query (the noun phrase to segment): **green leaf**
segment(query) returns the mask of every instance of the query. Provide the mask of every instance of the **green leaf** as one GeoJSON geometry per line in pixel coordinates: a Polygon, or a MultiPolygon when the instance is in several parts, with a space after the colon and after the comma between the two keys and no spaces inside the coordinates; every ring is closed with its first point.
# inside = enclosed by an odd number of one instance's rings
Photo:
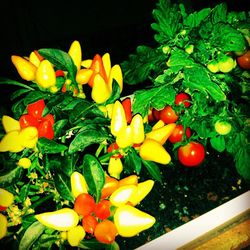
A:
{"type": "Polygon", "coordinates": [[[224,136],[215,136],[211,138],[210,141],[211,144],[213,148],[219,152],[223,152],[225,150],[226,146],[224,136]]]}
{"type": "Polygon", "coordinates": [[[39,49],[39,54],[40,54],[45,58],[51,62],[57,69],[60,69],[68,72],[68,75],[72,82],[72,84],[78,88],[78,86],[75,80],[77,69],[72,59],[69,55],[69,54],[61,50],[57,49],[49,49],[45,48],[43,49],[39,49]]]}
{"type": "Polygon", "coordinates": [[[74,198],[71,191],[70,178],[61,171],[60,172],[60,167],[61,169],[63,163],[59,161],[53,160],[51,160],[50,163],[50,168],[53,174],[54,183],[56,188],[62,199],[71,201],[72,203],[74,200],[74,198]]]}
{"type": "Polygon", "coordinates": [[[174,103],[175,96],[175,92],[172,86],[168,86],[165,84],[163,85],[157,86],[147,90],[144,90],[136,91],[134,97],[132,108],[134,114],[139,113],[144,117],[148,114],[150,106],[151,107],[153,107],[159,110],[165,107],[166,103],[170,105],[174,103]]]}
{"type": "Polygon", "coordinates": [[[13,183],[15,183],[20,180],[23,174],[23,168],[21,167],[17,167],[4,174],[0,176],[0,187],[7,187],[11,185],[13,183]]]}
{"type": "Polygon", "coordinates": [[[33,91],[31,92],[23,99],[24,103],[25,107],[26,106],[31,103],[32,103],[41,99],[45,99],[46,96],[47,98],[47,94],[43,92],[39,91],[33,91]]]}
{"type": "Polygon", "coordinates": [[[181,21],[182,17],[178,9],[178,5],[174,4],[171,5],[171,1],[169,0],[160,0],[157,4],[156,6],[157,8],[153,10],[152,14],[156,22],[151,25],[152,29],[159,33],[155,35],[155,40],[161,44],[165,43],[170,40],[174,38],[177,33],[182,27],[182,23],[181,21]]]}
{"type": "Polygon", "coordinates": [[[223,22],[226,23],[227,19],[227,5],[226,3],[222,3],[217,5],[212,9],[211,14],[211,20],[213,24],[215,24],[219,22],[223,22]]]}
{"type": "Polygon", "coordinates": [[[86,100],[82,100],[81,102],[76,105],[72,111],[69,116],[69,122],[72,124],[74,124],[78,122],[82,119],[88,117],[103,116],[103,114],[98,108],[96,105],[86,100]]]}
{"type": "Polygon", "coordinates": [[[142,162],[143,164],[146,168],[151,176],[156,180],[160,182],[162,182],[162,176],[159,168],[158,165],[151,161],[147,161],[142,159],[142,162]]]}
{"type": "Polygon", "coordinates": [[[15,99],[26,93],[32,91],[29,89],[19,89],[17,90],[12,94],[10,99],[13,101],[15,99]]]}
{"type": "Polygon", "coordinates": [[[37,144],[40,152],[44,154],[46,153],[49,154],[54,154],[59,153],[65,151],[68,147],[62,144],[60,144],[54,141],[43,137],[39,139],[37,144]]]}
{"type": "Polygon", "coordinates": [[[120,98],[120,94],[121,92],[120,87],[116,80],[113,79],[112,88],[112,93],[108,100],[103,104],[104,106],[108,104],[114,103],[116,100],[120,98]]]}
{"type": "Polygon", "coordinates": [[[1,84],[4,85],[13,85],[18,86],[29,90],[33,90],[35,89],[25,84],[21,83],[17,81],[6,78],[0,77],[0,86],[1,84]]]}
{"type": "Polygon", "coordinates": [[[89,154],[86,154],[84,157],[82,167],[83,165],[83,173],[91,194],[95,196],[95,199],[97,203],[98,203],[101,197],[101,191],[105,183],[105,173],[100,163],[97,158],[89,154]]]}
{"type": "MultiPolygon", "coordinates": [[[[106,244],[101,243],[94,238],[86,240],[83,240],[79,243],[77,247],[81,249],[90,249],[101,250],[105,249],[106,244]]],[[[108,245],[110,245],[109,243],[108,245]]]]}
{"type": "Polygon", "coordinates": [[[32,248],[32,246],[37,239],[39,238],[45,229],[46,227],[42,224],[40,222],[36,221],[26,230],[20,242],[19,246],[19,250],[28,250],[32,248]]]}
{"type": "Polygon", "coordinates": [[[246,147],[242,147],[237,150],[235,157],[236,168],[238,172],[244,179],[249,180],[250,180],[250,148],[249,144],[247,145],[244,146],[246,147]]]}
{"type": "Polygon", "coordinates": [[[77,134],[69,146],[69,154],[71,154],[80,151],[84,151],[84,149],[88,146],[95,144],[103,143],[105,140],[109,138],[109,136],[101,127],[97,126],[87,126],[84,130],[77,134]]]}
{"type": "Polygon", "coordinates": [[[62,135],[64,134],[63,128],[69,123],[67,119],[61,119],[63,120],[58,120],[53,126],[53,127],[55,138],[57,138],[62,135]]]}
{"type": "Polygon", "coordinates": [[[216,101],[222,101],[226,100],[226,96],[225,94],[217,84],[210,80],[207,70],[205,68],[198,66],[194,67],[184,69],[184,79],[183,83],[186,87],[192,89],[194,92],[194,90],[198,90],[202,92],[203,93],[207,93],[216,101]]]}
{"type": "Polygon", "coordinates": [[[132,148],[127,154],[125,157],[124,162],[124,171],[128,173],[131,173],[136,172],[136,174],[140,174],[142,164],[141,159],[138,155],[136,151],[132,148]]]}

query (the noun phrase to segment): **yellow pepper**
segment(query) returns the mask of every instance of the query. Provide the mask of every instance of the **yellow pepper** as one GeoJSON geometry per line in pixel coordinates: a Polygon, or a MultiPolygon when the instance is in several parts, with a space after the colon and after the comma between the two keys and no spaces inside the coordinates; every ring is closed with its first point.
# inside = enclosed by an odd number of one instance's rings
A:
{"type": "Polygon", "coordinates": [[[114,217],[114,223],[117,229],[119,235],[123,236],[124,237],[132,237],[145,230],[151,227],[155,222],[155,218],[147,213],[143,212],[136,208],[129,205],[123,205],[119,207],[115,210],[114,217]]]}
{"type": "Polygon", "coordinates": [[[18,161],[17,165],[24,168],[25,169],[29,168],[31,165],[31,160],[28,158],[24,157],[22,158],[18,161]]]}
{"type": "Polygon", "coordinates": [[[4,129],[6,133],[11,132],[9,131],[19,130],[21,129],[19,121],[16,120],[9,116],[5,115],[2,118],[2,122],[4,129]]]}
{"type": "Polygon", "coordinates": [[[140,147],[139,152],[140,157],[145,160],[152,161],[162,164],[168,164],[171,160],[171,158],[169,154],[162,145],[158,142],[152,139],[146,138],[143,143],[140,147]]]}
{"type": "Polygon", "coordinates": [[[162,145],[166,142],[169,137],[173,132],[176,126],[176,124],[175,123],[171,123],[162,127],[156,128],[155,128],[151,131],[146,134],[146,138],[152,139],[158,142],[162,145]]]}
{"type": "Polygon", "coordinates": [[[117,135],[116,140],[117,145],[121,148],[125,148],[132,145],[133,143],[133,137],[132,130],[130,125],[127,126],[119,131],[117,135]]]}
{"type": "Polygon", "coordinates": [[[13,63],[22,79],[26,80],[27,81],[31,81],[35,80],[35,76],[37,68],[36,66],[29,61],[20,56],[12,55],[11,58],[12,63],[13,63]]]}
{"type": "Polygon", "coordinates": [[[71,187],[72,193],[75,198],[80,194],[83,193],[88,193],[88,187],[85,179],[83,175],[80,173],[76,171],[72,173],[70,177],[71,187]]]}
{"type": "Polygon", "coordinates": [[[6,134],[2,139],[0,143],[0,152],[8,152],[6,151],[13,152],[18,152],[22,151],[25,147],[20,144],[18,140],[19,136],[19,131],[15,130],[16,131],[11,131],[6,134]]]}
{"type": "Polygon", "coordinates": [[[72,228],[67,232],[67,239],[69,243],[72,247],[77,247],[82,239],[84,239],[84,238],[86,234],[84,228],[80,225],[77,226],[72,228]]]}
{"type": "Polygon", "coordinates": [[[33,51],[30,53],[29,60],[30,62],[37,67],[38,67],[41,61],[40,60],[36,53],[33,51]]]}
{"type": "Polygon", "coordinates": [[[154,181],[152,180],[147,180],[143,182],[142,182],[137,185],[137,192],[130,196],[129,201],[133,206],[135,206],[141,202],[149,193],[152,189],[154,185],[154,181]]]}
{"type": "Polygon", "coordinates": [[[131,126],[133,141],[134,144],[138,144],[143,142],[144,140],[145,135],[144,132],[144,126],[142,116],[140,114],[136,114],[132,119],[130,126],[131,126]]]}
{"type": "Polygon", "coordinates": [[[41,87],[46,89],[56,85],[56,76],[55,71],[51,63],[47,60],[42,60],[37,69],[35,79],[37,83],[37,85],[41,87]]]}
{"type": "Polygon", "coordinates": [[[75,40],[76,41],[73,41],[69,49],[68,53],[71,57],[77,69],[78,70],[79,70],[81,66],[82,56],[81,46],[79,42],[75,40]]]}
{"type": "Polygon", "coordinates": [[[7,232],[7,222],[8,224],[6,216],[4,216],[4,215],[0,213],[0,240],[4,237],[6,236],[7,232]]]}
{"type": "Polygon", "coordinates": [[[8,207],[13,203],[14,199],[14,195],[8,191],[2,188],[0,188],[0,206],[8,208],[6,207],[8,207]]]}
{"type": "Polygon", "coordinates": [[[76,78],[76,82],[79,84],[84,85],[82,84],[87,84],[89,81],[93,73],[93,70],[89,69],[81,69],[77,71],[76,78]]]}
{"type": "Polygon", "coordinates": [[[47,212],[36,215],[35,216],[36,219],[41,223],[49,228],[54,229],[60,231],[67,231],[77,226],[77,225],[79,221],[79,217],[77,213],[72,209],[68,208],[62,208],[62,209],[52,212],[47,212]]]}
{"type": "Polygon", "coordinates": [[[111,91],[112,89],[113,78],[115,80],[116,80],[120,88],[120,92],[122,92],[123,86],[123,78],[121,69],[119,65],[114,65],[111,69],[110,74],[108,80],[108,85],[111,91]]]}
{"type": "Polygon", "coordinates": [[[125,112],[121,103],[122,102],[116,101],[114,104],[112,111],[111,122],[111,134],[115,136],[117,136],[117,135],[119,132],[127,127],[127,124],[125,112]]]}
{"type": "Polygon", "coordinates": [[[138,183],[138,176],[136,175],[132,175],[128,176],[120,180],[119,180],[118,184],[120,188],[120,186],[129,185],[137,185],[138,183]]]}
{"type": "Polygon", "coordinates": [[[111,64],[110,55],[109,53],[105,53],[102,57],[103,64],[107,77],[109,77],[111,69],[111,64]]]}
{"type": "Polygon", "coordinates": [[[111,195],[109,201],[110,199],[111,204],[118,207],[127,203],[132,195],[135,195],[137,192],[137,186],[135,185],[124,185],[126,186],[122,186],[115,190],[111,195]]]}
{"type": "Polygon", "coordinates": [[[19,134],[18,141],[21,146],[29,148],[34,148],[38,140],[38,131],[36,127],[30,127],[32,126],[28,127],[27,127],[21,130],[19,134]]]}
{"type": "Polygon", "coordinates": [[[162,127],[166,124],[161,120],[158,120],[154,125],[152,128],[152,130],[154,130],[162,127]]]}
{"type": "Polygon", "coordinates": [[[104,102],[108,100],[108,99],[111,95],[111,92],[107,84],[104,80],[102,76],[101,75],[97,73],[94,78],[94,82],[91,93],[91,96],[94,101],[99,104],[104,102]]]}
{"type": "Polygon", "coordinates": [[[123,165],[120,158],[118,158],[110,157],[108,167],[108,172],[110,176],[116,178],[116,179],[120,179],[120,175],[123,170],[123,165]]]}

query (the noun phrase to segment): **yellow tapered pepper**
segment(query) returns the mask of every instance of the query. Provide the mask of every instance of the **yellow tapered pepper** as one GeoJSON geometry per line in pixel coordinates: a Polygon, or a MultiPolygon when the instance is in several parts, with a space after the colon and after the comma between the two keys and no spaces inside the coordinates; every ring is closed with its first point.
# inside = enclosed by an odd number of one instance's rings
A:
{"type": "Polygon", "coordinates": [[[176,126],[176,124],[175,123],[171,123],[164,126],[163,127],[155,128],[151,131],[146,134],[146,138],[149,138],[155,140],[161,144],[162,145],[166,142],[169,137],[173,132],[176,126]]]}
{"type": "Polygon", "coordinates": [[[78,70],[79,70],[81,66],[82,56],[81,46],[79,42],[80,41],[74,40],[76,41],[73,41],[69,49],[68,53],[71,57],[77,69],[78,70]]]}
{"type": "Polygon", "coordinates": [[[2,118],[2,122],[4,129],[6,133],[11,132],[9,131],[19,130],[21,129],[19,121],[16,120],[9,116],[5,115],[2,118]]]}
{"type": "Polygon", "coordinates": [[[133,137],[132,130],[130,125],[126,126],[125,128],[121,129],[117,135],[116,140],[117,145],[121,148],[125,148],[132,145],[133,143],[133,137]]]}
{"type": "Polygon", "coordinates": [[[148,138],[146,139],[145,139],[143,143],[140,147],[139,152],[140,157],[145,160],[152,161],[162,164],[168,164],[171,160],[171,158],[169,154],[161,144],[153,139],[148,138]]]}
{"type": "Polygon", "coordinates": [[[6,216],[4,216],[4,215],[0,213],[0,240],[4,237],[6,236],[7,232],[7,224],[8,224],[6,216]]]}
{"type": "Polygon", "coordinates": [[[35,215],[35,218],[41,223],[49,228],[51,228],[60,231],[67,231],[77,226],[77,225],[79,221],[79,217],[77,213],[72,209],[68,208],[62,208],[62,209],[52,212],[47,212],[35,215]]]}
{"type": "Polygon", "coordinates": [[[154,217],[132,206],[128,205],[123,205],[119,207],[115,210],[114,217],[114,223],[117,229],[119,235],[120,235],[124,237],[132,237],[145,230],[151,227],[152,227],[155,222],[156,221],[154,217]]]}
{"type": "Polygon", "coordinates": [[[71,189],[72,193],[75,198],[79,195],[83,193],[88,193],[88,186],[84,177],[82,174],[76,171],[75,171],[71,174],[70,179],[71,185],[71,189]]]}
{"type": "Polygon", "coordinates": [[[13,203],[14,199],[14,195],[8,191],[2,188],[0,188],[0,206],[8,208],[6,207],[8,207],[13,203]]]}
{"type": "Polygon", "coordinates": [[[108,167],[108,172],[110,176],[116,178],[116,179],[120,179],[120,175],[123,170],[123,165],[120,158],[116,158],[110,157],[108,167]]]}
{"type": "Polygon", "coordinates": [[[22,57],[14,55],[12,55],[11,58],[12,63],[13,63],[22,79],[26,80],[27,81],[31,81],[35,80],[35,78],[37,67],[29,61],[22,57]]]}
{"type": "Polygon", "coordinates": [[[131,126],[133,141],[134,144],[138,144],[143,142],[144,140],[145,135],[144,132],[144,128],[143,119],[141,115],[140,114],[136,114],[132,119],[130,126],[131,126]]]}
{"type": "Polygon", "coordinates": [[[75,226],[77,227],[74,227],[67,231],[67,239],[69,243],[72,247],[77,247],[82,239],[84,239],[84,238],[86,234],[85,230],[84,230],[83,226],[79,225],[75,226]]]}

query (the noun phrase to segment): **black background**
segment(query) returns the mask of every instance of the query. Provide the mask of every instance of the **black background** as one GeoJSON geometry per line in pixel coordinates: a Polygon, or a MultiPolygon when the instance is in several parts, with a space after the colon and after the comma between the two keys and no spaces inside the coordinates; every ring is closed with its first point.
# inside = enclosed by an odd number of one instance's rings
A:
{"type": "MultiPolygon", "coordinates": [[[[111,56],[112,64],[119,63],[127,59],[130,53],[134,53],[137,46],[142,44],[150,46],[154,46],[155,42],[153,38],[154,32],[149,25],[154,21],[152,11],[155,7],[158,1],[154,0],[125,0],[121,1],[115,0],[102,1],[92,0],[73,1],[59,2],[51,0],[50,2],[44,1],[39,2],[35,1],[30,2],[22,1],[13,2],[9,1],[1,7],[0,24],[1,35],[0,58],[0,76],[17,80],[21,80],[11,62],[10,57],[14,54],[22,56],[28,56],[32,50],[43,48],[57,48],[67,51],[74,40],[78,40],[81,44],[84,59],[91,58],[97,53],[104,54],[102,53],[109,52],[111,56]]],[[[205,7],[211,7],[223,1],[216,0],[210,1],[196,0],[183,1],[186,6],[190,4],[195,11],[205,7]]],[[[246,1],[242,0],[229,1],[226,1],[229,10],[247,10],[246,1]]],[[[1,103],[4,103],[9,97],[12,87],[6,86],[1,86],[1,103]]]]}

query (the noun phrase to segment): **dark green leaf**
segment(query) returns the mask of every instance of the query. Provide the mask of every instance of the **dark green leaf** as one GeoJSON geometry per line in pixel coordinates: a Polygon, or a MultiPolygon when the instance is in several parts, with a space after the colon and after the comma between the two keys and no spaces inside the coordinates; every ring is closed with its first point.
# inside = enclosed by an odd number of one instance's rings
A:
{"type": "Polygon", "coordinates": [[[211,81],[206,70],[202,67],[196,66],[197,67],[185,68],[184,71],[184,82],[183,82],[187,88],[189,88],[193,90],[198,90],[202,92],[203,93],[207,93],[216,101],[222,101],[226,100],[226,96],[225,94],[217,84],[211,81]]]}
{"type": "Polygon", "coordinates": [[[130,173],[137,172],[135,173],[140,174],[142,164],[141,159],[138,155],[136,151],[132,148],[125,157],[124,164],[124,171],[128,173],[130,173]]]}
{"type": "Polygon", "coordinates": [[[101,191],[105,183],[105,173],[100,163],[97,158],[89,154],[87,154],[84,156],[83,163],[83,170],[84,176],[86,180],[88,186],[90,190],[90,193],[95,196],[96,203],[97,201],[98,203],[101,197],[101,191]]]}
{"type": "Polygon", "coordinates": [[[198,12],[194,12],[188,15],[187,18],[184,19],[183,22],[184,25],[189,27],[191,29],[199,26],[202,21],[210,14],[211,9],[209,8],[205,8],[203,9],[198,12]]]}
{"type": "Polygon", "coordinates": [[[39,139],[37,144],[41,153],[54,154],[62,152],[66,150],[67,148],[67,146],[58,143],[54,141],[43,137],[39,139]]]}
{"type": "Polygon", "coordinates": [[[120,94],[121,92],[120,87],[116,80],[113,79],[112,88],[112,93],[108,100],[102,105],[106,105],[112,103],[113,103],[118,99],[120,98],[120,94]]]}
{"type": "Polygon", "coordinates": [[[226,148],[224,136],[214,136],[216,137],[212,137],[210,140],[210,142],[213,148],[219,152],[223,152],[225,149],[226,148]]]}
{"type": "Polygon", "coordinates": [[[84,130],[77,134],[76,136],[70,144],[69,147],[69,154],[71,154],[80,151],[84,151],[85,148],[93,144],[97,144],[101,143],[110,137],[110,136],[99,127],[97,126],[93,126],[95,127],[88,127],[84,130]]]}
{"type": "Polygon", "coordinates": [[[0,77],[0,86],[1,84],[4,85],[14,85],[30,90],[34,90],[33,88],[25,84],[21,83],[17,81],[6,78],[0,77]]]}
{"type": "Polygon", "coordinates": [[[159,168],[158,165],[151,161],[142,160],[143,165],[145,166],[151,176],[156,180],[160,182],[162,182],[162,176],[159,168]]]}
{"type": "Polygon", "coordinates": [[[0,187],[7,187],[13,183],[15,183],[20,180],[23,174],[23,168],[21,167],[17,167],[12,170],[0,176],[0,187]]]}
{"type": "Polygon", "coordinates": [[[249,144],[247,145],[244,146],[246,147],[242,147],[237,150],[235,157],[236,168],[238,172],[244,179],[249,180],[250,180],[250,148],[249,144]]]}
{"type": "Polygon", "coordinates": [[[32,91],[29,89],[19,89],[17,90],[12,94],[10,99],[13,100],[17,98],[26,93],[32,91]]]}
{"type": "Polygon", "coordinates": [[[60,172],[60,168],[64,167],[62,165],[63,163],[59,161],[53,160],[51,160],[50,163],[50,168],[53,174],[54,183],[56,188],[62,199],[72,201],[73,203],[74,199],[74,198],[71,191],[70,178],[61,171],[60,172]]]}
{"type": "Polygon", "coordinates": [[[53,125],[54,135],[55,133],[55,138],[57,138],[62,135],[64,134],[63,128],[68,124],[68,120],[66,119],[61,119],[63,120],[59,120],[53,125]]]}
{"type": "Polygon", "coordinates": [[[78,248],[83,249],[89,249],[102,250],[104,249],[106,244],[101,243],[94,238],[86,240],[83,240],[79,243],[78,248]]]}
{"type": "Polygon", "coordinates": [[[25,107],[26,106],[31,103],[35,102],[41,99],[45,99],[43,98],[47,97],[47,94],[43,92],[39,91],[33,91],[31,92],[23,99],[24,103],[25,107]]]}
{"type": "Polygon", "coordinates": [[[27,250],[31,249],[33,244],[40,236],[42,234],[46,227],[42,224],[40,222],[36,221],[26,230],[20,242],[19,246],[19,250],[27,250]]]}

